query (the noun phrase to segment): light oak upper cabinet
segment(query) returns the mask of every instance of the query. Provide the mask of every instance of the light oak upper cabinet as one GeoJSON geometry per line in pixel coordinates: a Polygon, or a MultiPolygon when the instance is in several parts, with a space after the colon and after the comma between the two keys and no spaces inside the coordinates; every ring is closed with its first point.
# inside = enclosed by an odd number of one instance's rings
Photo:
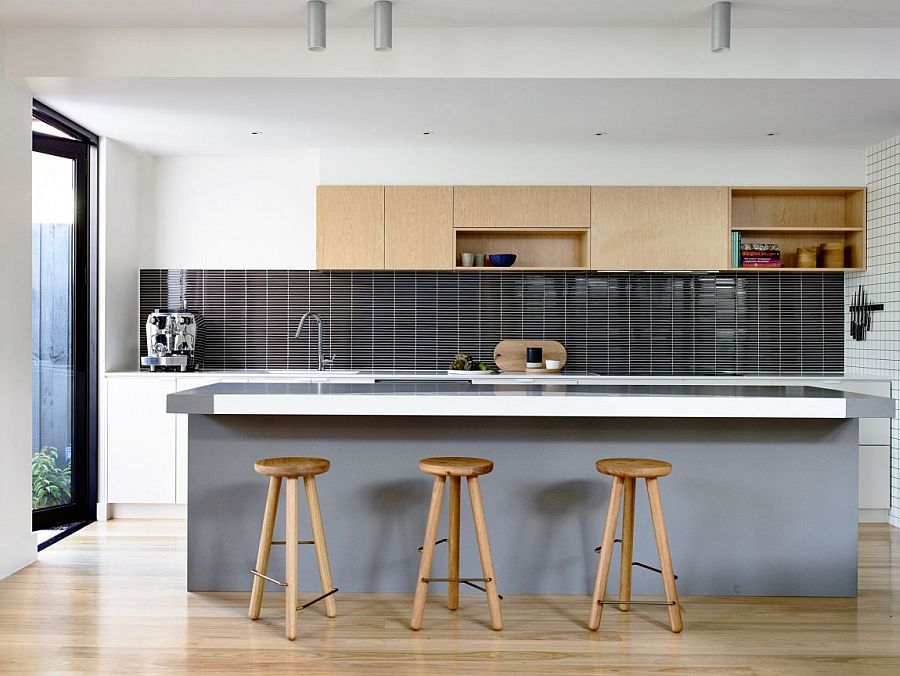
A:
{"type": "Polygon", "coordinates": [[[317,250],[316,267],[320,269],[384,269],[384,186],[319,186],[317,190],[317,250]]]}
{"type": "Polygon", "coordinates": [[[505,228],[564,228],[573,229],[590,227],[590,188],[583,186],[455,186],[454,191],[454,227],[470,229],[505,228]]]}
{"type": "Polygon", "coordinates": [[[391,270],[416,269],[424,270],[447,269],[453,267],[453,188],[446,186],[386,186],[385,191],[385,242],[384,267],[391,270]]]}
{"type": "Polygon", "coordinates": [[[728,251],[730,195],[727,187],[593,187],[592,192],[591,221],[591,268],[601,270],[722,270],[729,268],[728,251]]]}

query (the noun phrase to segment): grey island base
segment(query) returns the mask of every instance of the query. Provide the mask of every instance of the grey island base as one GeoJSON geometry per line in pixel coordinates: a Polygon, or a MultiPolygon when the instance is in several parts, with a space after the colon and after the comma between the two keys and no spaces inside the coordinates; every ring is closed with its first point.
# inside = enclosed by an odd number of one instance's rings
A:
{"type": "MultiPolygon", "coordinates": [[[[168,411],[189,414],[188,590],[195,591],[249,591],[266,491],[266,480],[253,472],[253,461],[266,456],[311,455],[329,458],[332,470],[317,479],[335,585],[345,592],[411,592],[414,588],[432,480],[416,470],[419,458],[436,455],[474,455],[493,459],[496,468],[481,481],[500,592],[515,594],[590,594],[611,481],[595,471],[594,462],[601,457],[640,456],[669,460],[675,469],[659,482],[680,594],[855,596],[857,580],[857,472],[858,418],[891,416],[893,400],[807,388],[753,387],[614,387],[482,386],[466,384],[349,385],[261,383],[214,385],[169,395],[168,411]],[[379,398],[389,399],[396,412],[365,416],[354,411],[379,398]],[[516,415],[522,401],[552,403],[553,415],[516,415]],[[475,398],[489,415],[461,415],[453,402],[465,399],[464,408],[475,398]],[[730,399],[731,406],[710,407],[722,417],[706,417],[697,412],[715,398],[730,399]],[[792,416],[779,418],[768,406],[779,399],[792,416]],[[558,414],[561,396],[578,415],[558,414]],[[441,401],[446,415],[423,415],[441,401]],[[298,412],[327,406],[334,414],[298,412]],[[595,415],[582,414],[590,402],[595,415]]],[[[638,487],[634,559],[655,566],[657,558],[645,493],[638,487]]],[[[481,575],[470,518],[462,519],[461,573],[467,576],[481,575]]],[[[314,553],[301,546],[301,589],[318,590],[314,553]]],[[[658,574],[635,568],[634,594],[661,594],[658,574]]],[[[283,570],[283,553],[273,550],[270,572],[283,570]]],[[[445,558],[438,549],[434,576],[445,575],[445,558]]],[[[282,539],[283,523],[277,524],[276,539],[282,539]]],[[[614,572],[609,589],[617,589],[614,572]]]]}

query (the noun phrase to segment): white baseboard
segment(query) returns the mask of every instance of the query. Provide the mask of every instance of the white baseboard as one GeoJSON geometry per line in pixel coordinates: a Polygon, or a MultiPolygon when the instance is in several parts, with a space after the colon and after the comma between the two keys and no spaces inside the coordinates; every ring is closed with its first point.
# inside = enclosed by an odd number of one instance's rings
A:
{"type": "Polygon", "coordinates": [[[96,520],[102,522],[106,522],[110,517],[110,507],[109,503],[103,502],[98,502],[96,506],[96,520]]]}
{"type": "Polygon", "coordinates": [[[858,523],[888,523],[888,509],[861,509],[858,510],[858,523]]]}
{"type": "Polygon", "coordinates": [[[187,504],[143,504],[121,503],[108,503],[108,519],[120,518],[124,519],[133,518],[176,519],[185,519],[187,512],[187,504]]]}
{"type": "Polygon", "coordinates": [[[35,561],[37,557],[37,539],[35,533],[30,533],[22,537],[12,541],[0,544],[0,579],[5,578],[35,561]]]}

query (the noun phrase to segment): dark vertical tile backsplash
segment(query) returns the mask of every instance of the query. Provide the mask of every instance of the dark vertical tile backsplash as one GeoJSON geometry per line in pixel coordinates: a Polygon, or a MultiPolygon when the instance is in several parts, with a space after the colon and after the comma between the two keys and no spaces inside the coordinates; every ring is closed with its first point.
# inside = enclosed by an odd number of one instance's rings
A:
{"type": "Polygon", "coordinates": [[[325,322],[325,354],[337,354],[335,369],[444,369],[459,350],[489,362],[495,344],[503,338],[540,338],[560,340],[570,353],[566,372],[619,375],[838,374],[843,370],[843,275],[822,273],[723,273],[679,274],[567,272],[398,272],[276,270],[149,270],[140,271],[141,353],[145,354],[143,319],[153,308],[180,308],[183,301],[202,317],[197,358],[204,370],[316,368],[316,327],[309,325],[294,339],[298,319],[307,311],[319,312],[325,322]]]}

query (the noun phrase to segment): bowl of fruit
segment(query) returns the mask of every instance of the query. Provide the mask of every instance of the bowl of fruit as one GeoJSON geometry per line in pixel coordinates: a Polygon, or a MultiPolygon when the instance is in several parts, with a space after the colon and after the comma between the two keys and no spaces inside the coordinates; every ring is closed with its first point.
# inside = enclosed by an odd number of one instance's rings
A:
{"type": "Polygon", "coordinates": [[[487,373],[496,373],[496,368],[492,365],[476,360],[467,353],[457,353],[447,372],[451,375],[470,375],[474,372],[487,373]]]}

